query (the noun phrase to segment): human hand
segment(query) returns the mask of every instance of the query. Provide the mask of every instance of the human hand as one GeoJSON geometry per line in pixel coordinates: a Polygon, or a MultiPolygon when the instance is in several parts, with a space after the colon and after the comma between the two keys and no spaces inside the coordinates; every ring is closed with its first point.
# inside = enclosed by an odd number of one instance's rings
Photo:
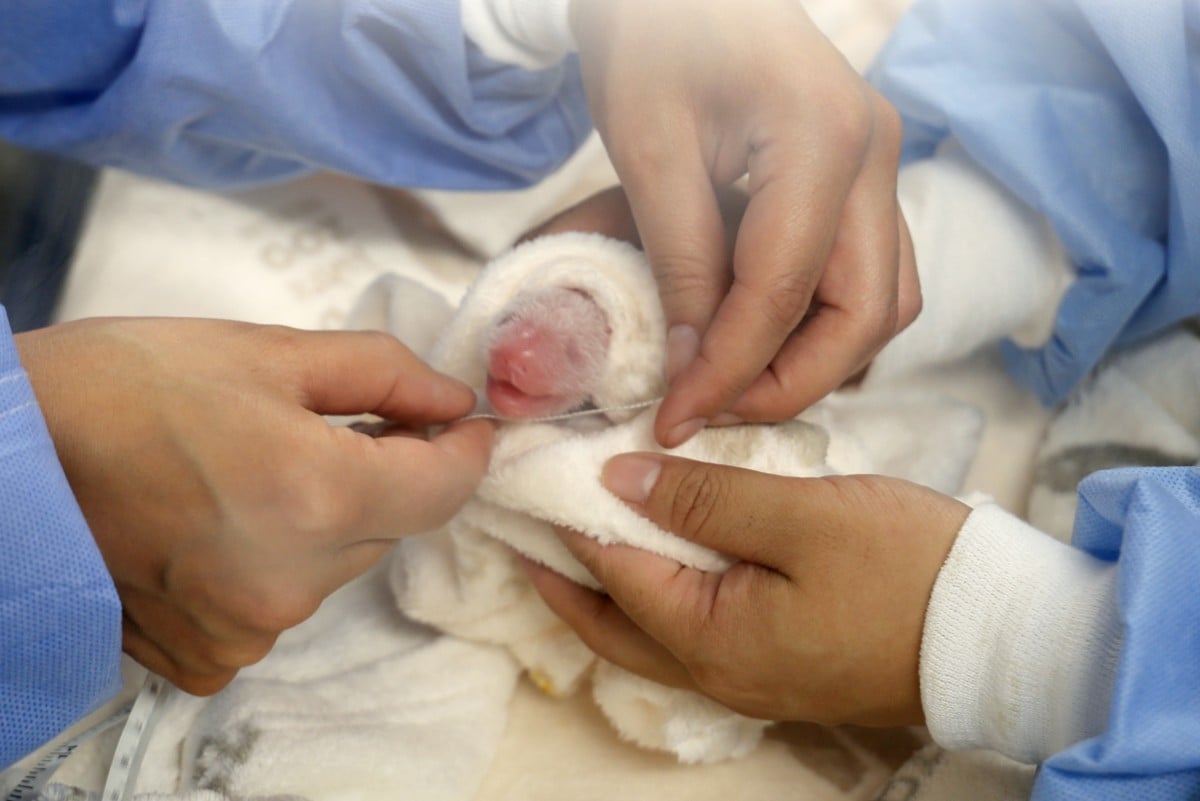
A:
{"type": "Polygon", "coordinates": [[[592,116],[629,198],[639,234],[657,278],[668,322],[668,392],[656,419],[655,436],[663,446],[676,447],[708,423],[789,419],[858,372],[883,345],[917,316],[921,302],[911,243],[895,194],[901,130],[897,113],[851,67],[793,0],[760,0],[749,5],[718,0],[573,0],[571,15],[592,116]],[[731,267],[714,188],[729,185],[747,172],[750,201],[736,235],[731,267]]]}
{"type": "Polygon", "coordinates": [[[416,434],[422,426],[450,421],[471,411],[475,396],[466,386],[432,371],[394,338],[377,332],[310,332],[213,320],[105,319],[65,324],[17,336],[18,347],[69,480],[116,585],[124,609],[123,647],[136,660],[193,694],[212,694],[269,651],[279,633],[309,617],[329,593],[372,566],[398,538],[441,525],[466,501],[483,475],[491,444],[491,426],[483,421],[455,424],[428,441],[416,434]],[[375,438],[327,423],[321,415],[372,412],[399,424],[394,432],[375,438]]]}
{"type": "Polygon", "coordinates": [[[602,545],[578,532],[560,531],[567,546],[607,590],[607,595],[584,588],[543,567],[525,563],[532,582],[548,604],[602,658],[664,684],[698,690],[738,712],[771,720],[801,720],[826,724],[905,725],[923,722],[917,669],[924,616],[935,579],[970,508],[920,485],[878,476],[788,478],[654,454],[626,454],[609,460],[603,474],[604,485],[661,528],[741,560],[723,574],[706,573],[630,546],[602,545]]]}

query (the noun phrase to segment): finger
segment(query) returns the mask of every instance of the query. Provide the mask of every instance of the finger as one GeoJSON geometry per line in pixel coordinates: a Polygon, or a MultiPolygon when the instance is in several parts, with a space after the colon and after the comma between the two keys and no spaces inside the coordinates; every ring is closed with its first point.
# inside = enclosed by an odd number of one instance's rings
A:
{"type": "Polygon", "coordinates": [[[338,467],[343,477],[342,482],[363,507],[366,520],[359,530],[370,534],[356,538],[356,542],[373,539],[392,540],[438,527],[450,519],[469,499],[485,474],[495,429],[487,420],[472,420],[452,424],[428,441],[405,437],[386,437],[370,439],[342,429],[346,446],[338,467]]]}
{"type": "Polygon", "coordinates": [[[696,357],[699,335],[706,330],[728,284],[725,236],[720,207],[693,122],[680,124],[667,120],[659,137],[643,136],[631,144],[610,146],[610,153],[625,190],[644,249],[656,279],[669,333],[668,381],[696,357]]]}
{"type": "Polygon", "coordinates": [[[829,145],[799,135],[791,140],[768,143],[757,151],[750,162],[751,196],[734,247],[734,282],[716,310],[700,344],[699,356],[674,379],[662,404],[656,426],[656,436],[663,445],[673,447],[683,442],[670,431],[686,421],[709,420],[724,410],[760,375],[805,314],[831,249],[840,212],[858,165],[851,159],[816,158],[815,154],[830,152],[829,145]]]}
{"type": "MultiPolygon", "coordinates": [[[[592,574],[605,589],[616,606],[638,628],[683,663],[689,654],[705,651],[710,638],[718,634],[719,622],[716,610],[725,575],[709,573],[684,566],[673,560],[634,547],[616,544],[602,545],[588,536],[560,528],[557,533],[570,551],[592,574]]],[[[624,632],[627,659],[657,662],[656,657],[644,644],[640,645],[628,632],[624,632]]],[[[611,626],[615,612],[610,611],[605,621],[611,626]]]]}
{"type": "Polygon", "coordinates": [[[538,593],[552,610],[574,630],[588,647],[601,657],[627,670],[669,686],[690,689],[696,689],[683,665],[663,646],[638,627],[610,597],[577,584],[558,573],[519,556],[518,561],[538,593]]]}
{"type": "Polygon", "coordinates": [[[198,675],[240,668],[256,663],[266,656],[275,642],[276,636],[236,625],[212,615],[203,616],[150,593],[123,585],[121,595],[126,616],[144,635],[151,636],[169,650],[172,660],[180,667],[198,675]]]}
{"type": "Polygon", "coordinates": [[[181,666],[147,636],[126,616],[123,622],[122,648],[135,661],[154,673],[164,678],[176,687],[190,694],[200,696],[213,695],[229,684],[236,676],[237,671],[232,669],[224,669],[202,674],[193,672],[181,666]]]}
{"type": "Polygon", "coordinates": [[[732,557],[782,571],[789,551],[788,545],[799,533],[796,529],[800,522],[791,498],[799,480],[738,468],[649,453],[620,454],[608,460],[602,471],[602,482],[608,489],[662,529],[732,557]]]}
{"type": "MultiPolygon", "coordinates": [[[[839,386],[845,379],[865,365],[898,330],[898,297],[902,254],[900,221],[896,190],[896,161],[899,149],[889,143],[899,135],[889,131],[876,134],[889,142],[873,146],[847,198],[837,230],[837,236],[820,279],[812,312],[790,336],[765,372],[760,373],[730,410],[740,418],[753,421],[789,419],[839,386]]],[[[881,119],[880,126],[893,124],[881,119]]]]}
{"type": "Polygon", "coordinates": [[[264,329],[274,338],[267,343],[279,357],[280,366],[301,403],[310,410],[322,414],[351,414],[372,413],[384,418],[412,423],[442,423],[470,413],[476,401],[474,393],[466,384],[436,372],[393,336],[377,331],[340,331],[308,332],[285,329],[264,329]]]}

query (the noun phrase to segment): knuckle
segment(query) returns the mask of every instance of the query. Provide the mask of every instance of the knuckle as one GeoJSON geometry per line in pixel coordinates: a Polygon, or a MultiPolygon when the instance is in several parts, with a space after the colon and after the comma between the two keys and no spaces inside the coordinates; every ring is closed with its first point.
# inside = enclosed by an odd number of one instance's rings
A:
{"type": "Polygon", "coordinates": [[[705,694],[731,707],[739,706],[745,693],[735,678],[737,671],[732,671],[720,661],[712,660],[705,660],[691,667],[690,672],[698,688],[705,694]]]}
{"type": "MultiPolygon", "coordinates": [[[[914,268],[908,270],[907,263],[902,263],[897,305],[897,330],[901,330],[914,322],[923,310],[924,302],[923,289],[914,268]]],[[[902,254],[901,259],[906,261],[912,257],[902,254]]]]}
{"type": "Polygon", "coordinates": [[[310,367],[311,351],[306,347],[305,333],[297,329],[275,324],[254,325],[249,332],[252,351],[264,365],[264,372],[274,376],[288,376],[294,381],[305,376],[310,367]]]}
{"type": "Polygon", "coordinates": [[[704,694],[724,702],[728,700],[728,694],[725,690],[725,672],[709,660],[689,665],[689,672],[698,687],[704,694]]]}
{"type": "Polygon", "coordinates": [[[671,252],[660,254],[654,263],[655,275],[662,291],[678,295],[693,295],[710,291],[711,278],[709,269],[702,257],[694,248],[681,247],[671,252]]]}
{"type": "MultiPolygon", "coordinates": [[[[322,599],[316,594],[300,586],[299,582],[288,582],[268,580],[240,590],[230,589],[223,615],[237,627],[264,634],[272,639],[277,634],[297,625],[310,617],[320,605],[322,599]]],[[[234,661],[240,661],[248,655],[241,653],[233,656],[234,661]]]]}
{"type": "Polygon", "coordinates": [[[872,90],[874,125],[875,136],[892,154],[891,161],[898,161],[903,139],[903,122],[899,111],[879,93],[872,90]]]}
{"type": "Polygon", "coordinates": [[[806,270],[791,268],[774,277],[766,284],[761,311],[771,325],[782,331],[790,331],[798,325],[810,303],[814,292],[814,279],[806,270]]]}
{"type": "Polygon", "coordinates": [[[730,669],[719,662],[708,662],[690,669],[690,673],[698,689],[704,694],[718,701],[737,713],[750,717],[770,717],[772,713],[778,709],[779,701],[777,695],[757,685],[756,677],[743,670],[730,669]]]}
{"type": "Polygon", "coordinates": [[[244,642],[233,643],[218,641],[210,641],[204,648],[201,656],[210,664],[220,668],[236,670],[257,663],[268,654],[275,640],[275,636],[260,636],[244,642]]]}
{"type": "Polygon", "coordinates": [[[363,337],[363,341],[378,349],[386,360],[399,361],[407,355],[408,350],[399,339],[385,331],[370,329],[357,332],[357,335],[363,337]]]}
{"type": "Polygon", "coordinates": [[[824,477],[822,484],[831,492],[830,505],[834,508],[866,510],[870,513],[879,515],[881,519],[890,519],[896,508],[902,508],[905,504],[905,499],[899,492],[895,483],[887,480],[881,481],[878,476],[866,475],[832,475],[824,477]]]}
{"type": "Polygon", "coordinates": [[[898,302],[897,317],[897,330],[902,330],[912,324],[922,312],[924,303],[923,294],[919,287],[915,287],[911,293],[902,293],[898,302]]]}
{"type": "Polygon", "coordinates": [[[341,539],[344,534],[355,530],[360,525],[366,510],[358,500],[342,486],[326,477],[302,472],[285,482],[291,490],[287,496],[292,499],[288,516],[291,526],[307,541],[324,542],[341,539]]]}
{"type": "Polygon", "coordinates": [[[572,617],[569,624],[582,641],[593,651],[602,657],[612,651],[612,643],[606,635],[607,627],[612,615],[611,602],[604,598],[598,596],[588,599],[572,617]]]}
{"type": "Polygon", "coordinates": [[[305,354],[304,337],[302,331],[282,325],[272,324],[256,326],[253,330],[273,358],[280,358],[288,361],[297,360],[302,360],[305,354]]]}
{"type": "Polygon", "coordinates": [[[893,287],[889,289],[880,288],[861,294],[857,301],[857,305],[851,310],[845,335],[847,343],[854,346],[864,358],[880,348],[898,332],[901,315],[901,304],[905,302],[905,293],[893,287]]]}
{"type": "Polygon", "coordinates": [[[259,631],[277,633],[291,628],[305,621],[315,613],[320,604],[321,599],[313,596],[314,594],[296,587],[289,586],[266,594],[261,601],[250,613],[247,620],[251,628],[259,631]]]}
{"type": "Polygon", "coordinates": [[[173,676],[169,677],[174,685],[188,694],[201,697],[215,695],[230,683],[236,676],[238,670],[222,670],[212,674],[201,674],[185,671],[179,671],[173,676]]]}
{"type": "Polygon", "coordinates": [[[891,297],[884,302],[864,304],[859,321],[860,331],[858,336],[861,341],[861,347],[863,351],[874,352],[896,334],[899,317],[899,298],[891,297]]]}
{"type": "Polygon", "coordinates": [[[654,181],[670,169],[678,159],[678,149],[673,138],[666,136],[647,136],[632,128],[627,131],[624,126],[616,126],[606,131],[609,151],[622,182],[627,186],[654,181]]]}
{"type": "Polygon", "coordinates": [[[725,492],[725,487],[718,471],[702,464],[677,465],[673,493],[670,498],[669,516],[670,530],[677,533],[692,533],[705,531],[714,524],[725,492]]]}
{"type": "Polygon", "coordinates": [[[661,300],[665,308],[683,308],[699,305],[715,306],[720,297],[724,281],[714,281],[712,266],[705,262],[702,248],[698,242],[694,246],[684,243],[672,252],[662,254],[654,260],[654,270],[661,300]]]}
{"type": "Polygon", "coordinates": [[[856,89],[852,91],[838,91],[825,98],[823,113],[823,124],[827,133],[833,141],[840,143],[846,152],[857,154],[858,160],[866,153],[874,134],[876,120],[871,103],[863,91],[856,89]]]}

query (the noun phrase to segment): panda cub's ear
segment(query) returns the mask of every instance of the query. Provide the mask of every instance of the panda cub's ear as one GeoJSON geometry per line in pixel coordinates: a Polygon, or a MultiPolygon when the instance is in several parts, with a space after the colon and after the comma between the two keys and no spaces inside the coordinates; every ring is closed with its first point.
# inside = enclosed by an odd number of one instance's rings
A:
{"type": "Polygon", "coordinates": [[[438,337],[454,314],[454,308],[442,294],[423,283],[398,274],[384,274],[377,278],[365,289],[347,318],[346,328],[352,330],[381,330],[392,334],[423,360],[428,361],[438,337]]]}

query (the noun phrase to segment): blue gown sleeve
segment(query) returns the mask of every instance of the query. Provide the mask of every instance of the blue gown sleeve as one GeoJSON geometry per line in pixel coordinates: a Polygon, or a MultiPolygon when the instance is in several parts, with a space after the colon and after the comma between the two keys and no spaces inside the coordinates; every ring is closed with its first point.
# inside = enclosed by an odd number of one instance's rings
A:
{"type": "Polygon", "coordinates": [[[945,138],[955,137],[976,161],[1049,220],[1077,266],[1078,279],[1063,298],[1053,335],[1045,346],[1027,351],[1005,342],[1005,358],[1012,373],[1049,405],[1061,401],[1110,349],[1139,342],[1190,316],[1200,314],[1200,92],[1200,0],[1121,2],[1114,0],[920,0],[899,24],[868,76],[901,113],[905,126],[903,160],[908,162],[929,156],[945,138]]]}
{"type": "Polygon", "coordinates": [[[0,136],[17,144],[197,186],[231,188],[284,179],[324,168],[396,186],[508,190],[533,183],[563,162],[591,130],[577,59],[572,56],[556,67],[533,72],[487,59],[463,34],[458,0],[254,0],[5,0],[0,28],[0,136]]]}
{"type": "Polygon", "coordinates": [[[1200,583],[1200,467],[1123,469],[1095,473],[1082,483],[1073,543],[1100,558],[1118,561],[1118,604],[1124,636],[1106,732],[1049,758],[1037,772],[1033,801],[1079,801],[1094,799],[1200,799],[1200,583]]]}
{"type": "Polygon", "coordinates": [[[0,537],[6,557],[0,561],[0,769],[14,763],[120,690],[121,607],[112,582],[62,470],[27,377],[21,367],[4,309],[0,306],[0,537]]]}

